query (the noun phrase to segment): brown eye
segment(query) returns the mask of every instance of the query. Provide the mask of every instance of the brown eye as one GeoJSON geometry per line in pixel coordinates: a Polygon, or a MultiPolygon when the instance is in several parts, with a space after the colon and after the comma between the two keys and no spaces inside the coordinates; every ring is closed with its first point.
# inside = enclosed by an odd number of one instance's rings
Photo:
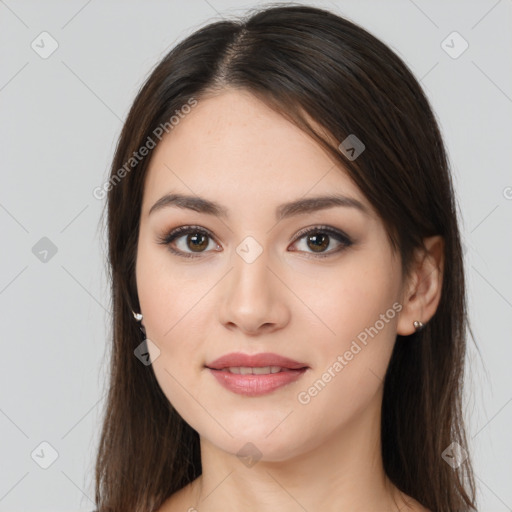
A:
{"type": "Polygon", "coordinates": [[[321,252],[325,250],[329,245],[329,236],[325,234],[321,234],[319,235],[316,234],[312,235],[307,235],[307,243],[310,248],[315,252],[321,252]]]}
{"type": "Polygon", "coordinates": [[[174,254],[185,257],[198,257],[203,253],[211,252],[207,248],[214,249],[219,247],[214,241],[212,235],[203,229],[198,227],[190,226],[182,226],[172,231],[166,235],[158,238],[158,243],[164,245],[168,246],[169,250],[174,254]]]}
{"type": "Polygon", "coordinates": [[[314,253],[316,257],[325,257],[333,255],[342,251],[353,244],[352,240],[344,233],[334,228],[327,226],[319,226],[307,229],[302,231],[297,235],[295,245],[299,245],[295,250],[309,254],[314,253]]]}
{"type": "Polygon", "coordinates": [[[188,248],[195,252],[200,252],[204,250],[208,245],[208,235],[201,233],[196,233],[191,235],[191,234],[187,235],[186,239],[186,243],[188,248]]]}

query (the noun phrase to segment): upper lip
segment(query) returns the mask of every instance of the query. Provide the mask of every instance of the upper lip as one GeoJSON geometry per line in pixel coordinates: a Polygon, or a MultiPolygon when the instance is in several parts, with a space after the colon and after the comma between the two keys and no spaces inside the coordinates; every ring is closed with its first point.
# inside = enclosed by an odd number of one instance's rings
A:
{"type": "Polygon", "coordinates": [[[230,353],[224,355],[205,365],[208,368],[218,370],[231,367],[258,367],[277,366],[283,368],[296,369],[307,368],[306,364],[302,363],[280,355],[272,353],[262,353],[250,355],[242,353],[230,353]]]}

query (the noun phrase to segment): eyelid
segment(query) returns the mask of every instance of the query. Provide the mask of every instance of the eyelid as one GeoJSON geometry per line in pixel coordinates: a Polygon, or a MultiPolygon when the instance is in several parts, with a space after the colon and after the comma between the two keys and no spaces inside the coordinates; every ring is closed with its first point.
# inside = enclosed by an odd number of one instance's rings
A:
{"type": "Polygon", "coordinates": [[[290,242],[296,241],[302,238],[306,235],[312,232],[322,232],[339,237],[344,239],[348,242],[352,242],[351,238],[347,234],[341,230],[337,228],[332,227],[328,225],[315,225],[302,229],[294,235],[290,240],[290,242]]]}

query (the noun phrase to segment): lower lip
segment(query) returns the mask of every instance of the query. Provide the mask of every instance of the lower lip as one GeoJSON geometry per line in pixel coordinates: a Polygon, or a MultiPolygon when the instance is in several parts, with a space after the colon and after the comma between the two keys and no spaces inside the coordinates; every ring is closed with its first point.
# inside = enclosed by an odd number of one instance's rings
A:
{"type": "Polygon", "coordinates": [[[297,370],[283,371],[276,373],[259,375],[251,374],[245,375],[232,373],[228,371],[218,370],[208,368],[211,374],[216,378],[219,383],[227,389],[235,393],[248,396],[258,396],[266,394],[293,382],[299,379],[305,372],[307,368],[297,370]]]}

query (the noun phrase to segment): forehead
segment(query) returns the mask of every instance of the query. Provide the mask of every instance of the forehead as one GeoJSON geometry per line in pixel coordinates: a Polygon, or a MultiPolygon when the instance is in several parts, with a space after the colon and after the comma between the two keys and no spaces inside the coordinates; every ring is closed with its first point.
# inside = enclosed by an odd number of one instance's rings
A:
{"type": "Polygon", "coordinates": [[[309,194],[336,192],[350,195],[371,208],[364,196],[350,178],[339,162],[335,161],[317,142],[291,122],[246,91],[226,90],[215,96],[198,100],[198,104],[175,125],[153,151],[145,185],[145,202],[157,200],[162,194],[172,190],[218,197],[241,198],[243,204],[252,201],[280,202],[284,199],[292,199],[309,194]]]}

